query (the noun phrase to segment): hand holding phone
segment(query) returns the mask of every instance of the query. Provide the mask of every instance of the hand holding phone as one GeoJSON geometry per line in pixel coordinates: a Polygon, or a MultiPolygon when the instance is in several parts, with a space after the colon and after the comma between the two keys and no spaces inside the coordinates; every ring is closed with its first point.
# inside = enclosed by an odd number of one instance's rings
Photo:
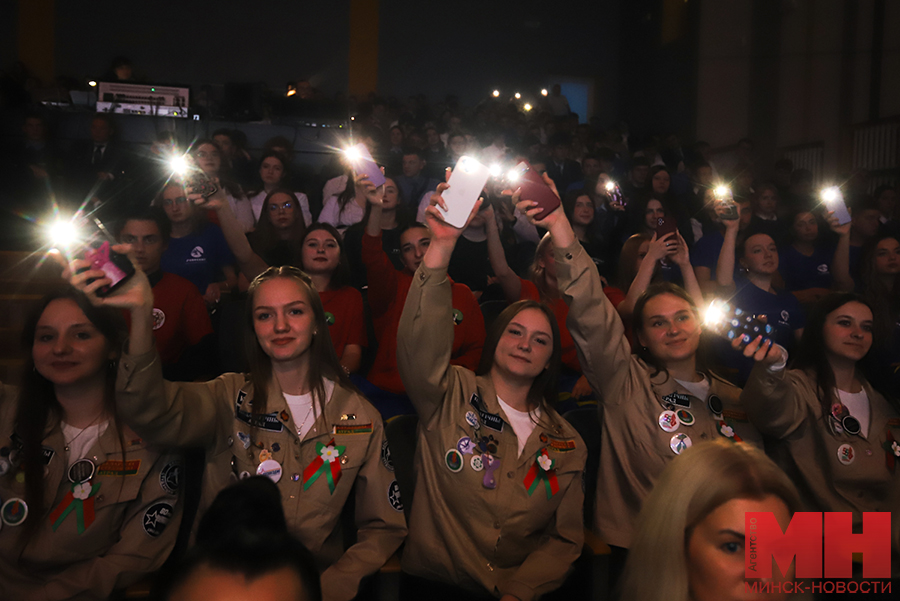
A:
{"type": "Polygon", "coordinates": [[[764,316],[750,314],[741,309],[721,300],[714,300],[708,308],[704,317],[704,325],[718,335],[730,341],[739,340],[738,346],[741,350],[759,336],[763,336],[763,344],[771,341],[774,330],[772,326],[768,324],[764,316]]]}
{"type": "Polygon", "coordinates": [[[507,173],[507,182],[512,189],[521,188],[520,200],[534,201],[541,210],[534,218],[539,221],[543,219],[561,204],[559,196],[545,183],[540,174],[535,171],[527,161],[523,161],[507,173]]]}
{"type": "MultiPolygon", "coordinates": [[[[106,277],[111,280],[110,284],[102,286],[95,292],[98,297],[106,297],[127,281],[135,272],[135,268],[128,256],[111,249],[109,241],[105,241],[98,245],[88,245],[84,253],[84,260],[91,262],[91,269],[103,271],[106,277]]],[[[86,284],[90,284],[97,279],[89,279],[86,284]]]]}
{"type": "Polygon", "coordinates": [[[821,191],[821,197],[824,203],[829,210],[833,211],[834,215],[838,220],[838,225],[844,225],[851,222],[852,218],[848,210],[840,187],[836,186],[832,186],[821,191]]]}
{"type": "Polygon", "coordinates": [[[739,210],[733,198],[732,190],[727,186],[718,186],[714,189],[715,203],[715,211],[717,216],[722,220],[730,221],[739,220],[740,216],[739,210]]]}
{"type": "Polygon", "coordinates": [[[438,207],[445,222],[459,229],[464,227],[475,204],[481,196],[490,174],[489,168],[472,157],[461,156],[452,172],[448,181],[449,188],[443,191],[442,197],[447,208],[438,207]]]}
{"type": "Polygon", "coordinates": [[[364,174],[368,176],[369,181],[373,183],[376,188],[383,185],[386,181],[385,177],[380,168],[365,145],[366,144],[360,143],[347,149],[345,153],[351,164],[354,170],[358,174],[364,174]]]}

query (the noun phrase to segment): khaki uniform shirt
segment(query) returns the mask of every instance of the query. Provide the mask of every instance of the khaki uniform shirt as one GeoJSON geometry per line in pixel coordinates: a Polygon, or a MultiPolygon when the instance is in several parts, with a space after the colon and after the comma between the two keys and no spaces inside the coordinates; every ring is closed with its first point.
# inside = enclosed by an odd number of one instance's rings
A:
{"type": "Polygon", "coordinates": [[[264,415],[252,413],[253,387],[243,374],[228,373],[206,383],[174,383],[163,380],[158,356],[153,352],[138,356],[125,355],[120,361],[117,397],[123,419],[145,437],[167,447],[202,446],[207,452],[199,515],[210,505],[218,492],[241,477],[255,475],[266,454],[277,463],[282,473],[278,482],[289,530],[313,553],[324,572],[322,576],[323,595],[327,601],[353,599],[363,576],[376,572],[398,548],[406,536],[406,524],[379,412],[360,395],[336,385],[324,410],[302,442],[297,435],[297,427],[277,382],[273,378],[264,415]],[[335,447],[345,447],[336,460],[341,474],[332,492],[324,472],[304,491],[303,470],[323,457],[322,453],[332,440],[335,447]],[[344,550],[339,517],[349,495],[355,486],[357,543],[344,550]]]}
{"type": "Polygon", "coordinates": [[[608,544],[628,548],[632,541],[634,525],[644,500],[669,462],[689,445],[722,437],[761,445],[761,437],[749,420],[739,401],[740,389],[717,377],[711,376],[708,397],[702,399],[695,397],[665,372],[659,372],[632,354],[621,320],[604,293],[596,267],[578,242],[569,248],[555,250],[559,290],[569,305],[568,327],[576,343],[583,372],[601,401],[602,440],[595,512],[595,529],[608,544]],[[673,420],[671,413],[663,415],[668,410],[687,418],[673,420]],[[718,409],[717,400],[721,403],[721,413],[715,413],[711,407],[718,409]]]}
{"type": "MultiPolygon", "coordinates": [[[[0,532],[0,598],[12,600],[105,599],[116,589],[127,587],[161,567],[174,546],[181,520],[180,481],[183,471],[180,459],[175,455],[163,456],[152,450],[130,430],[123,428],[125,444],[124,463],[116,429],[112,422],[85,455],[96,466],[89,488],[91,495],[86,501],[67,496],[73,492],[73,483],[68,480],[68,461],[65,441],[58,422],[49,425],[42,443],[45,467],[43,508],[27,503],[24,479],[19,456],[21,441],[15,433],[16,388],[0,385],[0,478],[0,501],[5,504],[15,499],[26,501],[29,521],[36,514],[41,522],[27,543],[21,538],[27,525],[3,523],[0,532]],[[71,511],[64,516],[65,508],[72,506],[71,511]]],[[[13,505],[7,505],[7,512],[13,517],[13,505]]]]}
{"type": "Polygon", "coordinates": [[[866,382],[863,386],[867,394],[870,408],[870,423],[868,433],[853,435],[829,425],[832,417],[824,412],[818,397],[814,372],[780,369],[771,372],[765,365],[757,364],[752,371],[741,397],[754,424],[766,435],[776,439],[767,444],[768,453],[786,471],[798,488],[810,511],[831,512],[853,512],[854,531],[862,532],[862,512],[892,512],[892,575],[898,577],[900,546],[900,412],[866,382]]]}
{"type": "Polygon", "coordinates": [[[526,601],[559,587],[581,552],[583,541],[583,473],[587,452],[577,432],[552,409],[545,411],[518,457],[517,437],[499,405],[490,379],[450,364],[453,327],[450,284],[445,270],[432,270],[420,265],[407,298],[398,333],[398,364],[403,381],[419,416],[418,438],[415,465],[417,477],[409,540],[403,554],[403,570],[419,577],[451,583],[479,592],[488,591],[498,596],[508,593],[526,601]],[[547,467],[552,466],[552,473],[542,469],[536,459],[540,452],[547,467]],[[471,448],[480,442],[494,459],[486,460],[480,448],[471,448]]]}

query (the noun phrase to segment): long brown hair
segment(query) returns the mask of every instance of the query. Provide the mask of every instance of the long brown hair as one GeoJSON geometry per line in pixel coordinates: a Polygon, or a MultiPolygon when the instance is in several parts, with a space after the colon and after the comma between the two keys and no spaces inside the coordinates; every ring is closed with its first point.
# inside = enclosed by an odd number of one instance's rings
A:
{"type": "Polygon", "coordinates": [[[551,289],[546,280],[546,268],[541,263],[546,262],[547,258],[553,251],[551,237],[548,231],[540,241],[537,246],[532,264],[528,270],[529,280],[537,287],[542,302],[551,302],[559,297],[559,293],[558,289],[551,289]]]}
{"type": "MultiPolygon", "coordinates": [[[[120,313],[113,308],[93,306],[85,295],[70,287],[64,287],[45,296],[26,322],[22,334],[22,347],[28,351],[23,367],[21,387],[18,394],[15,418],[15,431],[22,441],[21,455],[25,478],[25,495],[27,504],[32,508],[28,515],[24,536],[29,537],[35,530],[44,513],[44,465],[42,445],[49,424],[58,429],[64,412],[57,399],[53,383],[38,372],[35,366],[31,350],[33,346],[38,322],[50,304],[56,300],[69,300],[75,303],[106,340],[108,349],[117,352],[121,347],[126,335],[125,323],[120,313]]],[[[114,360],[109,361],[105,375],[104,408],[117,432],[120,448],[124,459],[125,449],[123,432],[117,417],[115,401],[115,387],[118,357],[114,360]]],[[[14,470],[10,470],[6,477],[14,477],[14,470]]],[[[66,462],[65,457],[59,457],[60,461],[66,462]]]]}
{"type": "Polygon", "coordinates": [[[650,243],[651,237],[641,233],[630,236],[623,245],[620,254],[618,268],[617,272],[619,285],[622,291],[626,293],[637,274],[636,262],[640,249],[644,242],[650,243]]]}
{"type": "Polygon", "coordinates": [[[280,194],[287,196],[294,205],[295,222],[291,227],[291,235],[288,241],[291,248],[290,257],[291,264],[300,267],[302,242],[307,232],[307,226],[299,202],[293,192],[284,188],[276,188],[267,194],[262,205],[260,216],[256,229],[250,236],[251,244],[255,252],[264,258],[267,262],[272,260],[270,255],[277,245],[281,241],[271,220],[269,206],[275,196],[280,194]]]}
{"type": "MultiPolygon", "coordinates": [[[[312,225],[306,232],[302,239],[302,243],[305,244],[307,236],[314,231],[321,230],[326,232],[332,236],[337,242],[339,250],[339,263],[330,277],[329,286],[332,289],[337,289],[348,285],[350,281],[350,273],[349,260],[345,251],[344,240],[342,235],[335,227],[327,223],[321,222],[312,225]]],[[[301,268],[305,267],[301,262],[301,268]]]]}
{"type": "MultiPolygon", "coordinates": [[[[882,235],[875,238],[864,245],[860,265],[860,272],[863,296],[873,312],[876,332],[887,334],[893,331],[895,324],[900,316],[900,276],[894,276],[893,286],[889,290],[875,271],[875,257],[878,244],[885,240],[892,240],[900,242],[900,238],[892,235],[882,235]]],[[[889,347],[891,339],[890,335],[884,335],[878,342],[879,347],[889,347]]]]}
{"type": "Polygon", "coordinates": [[[264,351],[260,345],[254,330],[254,309],[256,292],[263,283],[278,278],[283,278],[296,282],[305,295],[313,312],[314,320],[314,333],[308,353],[310,357],[308,375],[313,401],[318,404],[320,415],[324,410],[326,399],[325,394],[324,379],[329,379],[353,391],[359,392],[350,380],[340,363],[330,337],[324,309],[319,295],[307,274],[295,267],[289,266],[269,267],[251,282],[248,292],[244,337],[247,357],[250,368],[249,378],[254,388],[253,401],[253,413],[266,413],[269,386],[273,376],[271,359],[264,351]]]}
{"type": "MultiPolygon", "coordinates": [[[[651,285],[641,294],[635,303],[633,311],[633,330],[636,342],[638,333],[642,331],[645,324],[645,317],[644,313],[647,302],[653,298],[665,294],[670,294],[688,303],[693,314],[699,321],[700,315],[699,310],[694,299],[685,289],[670,282],[660,282],[651,285]]],[[[646,347],[638,345],[636,353],[643,361],[654,368],[656,373],[660,373],[666,370],[665,366],[651,354],[646,347]]],[[[697,363],[696,368],[700,373],[708,373],[700,346],[697,351],[696,356],[697,363]]]]}
{"type": "Polygon", "coordinates": [[[545,409],[555,406],[558,396],[558,384],[561,361],[561,344],[559,330],[555,315],[549,307],[544,303],[532,300],[523,300],[513,303],[508,307],[496,318],[487,334],[477,372],[478,375],[487,375],[491,370],[499,340],[514,317],[526,309],[538,309],[544,314],[550,324],[553,340],[553,346],[551,356],[547,368],[538,376],[533,381],[528,394],[528,403],[530,407],[541,407],[545,409]]]}

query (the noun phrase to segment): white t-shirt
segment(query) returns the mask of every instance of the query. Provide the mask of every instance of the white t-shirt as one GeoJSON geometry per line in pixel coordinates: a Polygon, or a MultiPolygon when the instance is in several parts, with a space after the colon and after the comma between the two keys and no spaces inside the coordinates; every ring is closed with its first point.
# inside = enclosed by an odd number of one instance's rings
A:
{"type": "Polygon", "coordinates": [[[108,426],[108,421],[105,421],[89,426],[83,429],[76,428],[62,421],[61,428],[68,451],[67,463],[69,467],[77,461],[86,457],[87,453],[105,431],[108,426]]]}
{"type": "Polygon", "coordinates": [[[700,382],[692,382],[675,379],[674,380],[694,396],[704,401],[707,399],[710,387],[710,382],[705,376],[700,382]]]}
{"type": "Polygon", "coordinates": [[[847,408],[850,414],[859,421],[861,428],[860,433],[867,438],[870,424],[871,415],[868,397],[864,388],[859,393],[852,393],[841,390],[837,391],[841,401],[847,408]]]}
{"type": "MultiPolygon", "coordinates": [[[[263,190],[249,198],[253,211],[255,222],[258,223],[260,218],[263,205],[268,193],[263,190]]],[[[296,198],[307,227],[313,223],[309,205],[308,197],[304,194],[296,191],[294,195],[296,198]]]]}
{"type": "Polygon", "coordinates": [[[244,196],[234,197],[230,192],[226,192],[226,197],[231,207],[235,217],[242,227],[245,233],[253,230],[254,225],[253,210],[249,200],[244,196]]]}
{"type": "Polygon", "coordinates": [[[530,412],[525,412],[519,411],[513,408],[497,396],[498,402],[514,432],[517,438],[518,456],[521,456],[527,441],[536,426],[536,422],[541,416],[541,412],[539,407],[530,412]]]}
{"type": "MultiPolygon", "coordinates": [[[[319,407],[313,401],[312,392],[301,395],[290,395],[284,392],[283,395],[289,407],[294,423],[298,430],[298,435],[301,440],[305,438],[307,434],[311,429],[320,414],[319,407]]],[[[324,383],[326,403],[331,400],[335,383],[325,378],[324,383]]]]}
{"type": "Polygon", "coordinates": [[[359,222],[364,218],[365,212],[365,208],[360,206],[352,199],[348,202],[342,212],[340,209],[338,196],[331,196],[325,203],[318,219],[319,223],[327,223],[342,231],[348,227],[359,222]]]}

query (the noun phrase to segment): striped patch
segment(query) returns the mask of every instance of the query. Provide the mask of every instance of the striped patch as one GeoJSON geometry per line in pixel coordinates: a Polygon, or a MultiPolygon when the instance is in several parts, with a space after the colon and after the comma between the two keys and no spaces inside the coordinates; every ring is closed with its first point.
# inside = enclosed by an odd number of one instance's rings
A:
{"type": "Polygon", "coordinates": [[[100,476],[123,476],[136,475],[140,469],[141,459],[136,460],[131,460],[124,462],[120,460],[110,460],[105,462],[98,466],[97,473],[100,476]]]}
{"type": "Polygon", "coordinates": [[[722,411],[722,417],[727,418],[745,422],[749,420],[746,412],[737,410],[730,409],[726,409],[722,411]]]}
{"type": "Polygon", "coordinates": [[[358,434],[371,433],[373,430],[371,422],[367,424],[333,424],[332,434],[358,434]]]}

